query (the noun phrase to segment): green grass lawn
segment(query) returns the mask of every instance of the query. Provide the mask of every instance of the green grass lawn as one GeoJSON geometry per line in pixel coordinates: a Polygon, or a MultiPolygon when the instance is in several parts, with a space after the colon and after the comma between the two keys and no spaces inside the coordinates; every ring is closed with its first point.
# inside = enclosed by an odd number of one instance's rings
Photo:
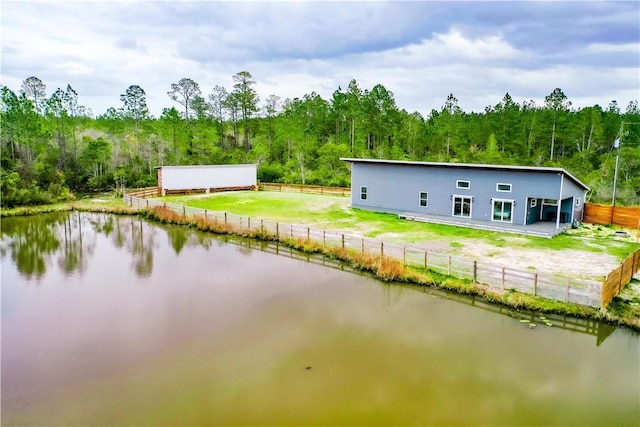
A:
{"type": "Polygon", "coordinates": [[[630,253],[639,247],[632,239],[610,239],[603,236],[613,234],[613,229],[608,227],[600,227],[600,234],[596,233],[593,227],[567,232],[550,239],[531,236],[525,236],[437,224],[431,224],[400,219],[395,215],[350,208],[350,198],[346,197],[286,192],[252,191],[218,193],[164,197],[163,201],[211,210],[223,211],[240,215],[298,224],[306,224],[320,229],[343,230],[373,238],[378,238],[398,243],[413,244],[427,241],[434,242],[442,242],[450,252],[464,254],[465,244],[479,241],[497,248],[517,248],[541,250],[570,250],[595,253],[606,253],[622,260],[630,253]]]}

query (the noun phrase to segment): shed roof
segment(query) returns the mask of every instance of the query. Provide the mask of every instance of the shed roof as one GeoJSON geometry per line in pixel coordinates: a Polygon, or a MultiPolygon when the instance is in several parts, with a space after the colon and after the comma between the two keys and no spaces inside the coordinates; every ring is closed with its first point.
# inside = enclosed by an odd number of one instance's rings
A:
{"type": "Polygon", "coordinates": [[[467,169],[494,170],[513,171],[523,171],[541,173],[549,173],[562,174],[579,186],[588,191],[591,189],[574,176],[562,168],[509,165],[472,164],[464,163],[427,162],[412,161],[392,160],[367,159],[356,158],[341,158],[340,160],[346,161],[352,163],[365,163],[386,164],[407,165],[411,166],[432,167],[467,169]]]}

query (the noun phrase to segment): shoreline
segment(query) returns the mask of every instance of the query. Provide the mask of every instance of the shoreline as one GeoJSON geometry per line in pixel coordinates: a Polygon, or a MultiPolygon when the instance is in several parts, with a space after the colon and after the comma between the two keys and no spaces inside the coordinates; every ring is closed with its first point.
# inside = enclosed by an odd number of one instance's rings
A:
{"type": "Polygon", "coordinates": [[[612,325],[625,327],[640,333],[640,317],[633,315],[624,315],[614,311],[625,312],[629,305],[617,297],[605,310],[576,304],[557,301],[513,291],[500,292],[481,284],[411,267],[406,267],[399,261],[383,256],[357,252],[341,248],[327,248],[318,243],[301,238],[283,238],[267,232],[251,231],[200,217],[188,218],[169,209],[158,207],[146,210],[132,208],[120,202],[106,200],[101,204],[78,201],[59,204],[0,210],[0,217],[23,216],[35,215],[59,211],[76,211],[107,213],[119,215],[137,215],[160,223],[182,225],[202,231],[222,235],[233,235],[265,241],[276,241],[297,250],[311,254],[321,254],[348,264],[354,269],[371,274],[378,279],[387,282],[396,282],[447,290],[466,295],[474,295],[488,302],[516,309],[529,310],[533,312],[565,315],[580,318],[602,321],[612,325]],[[614,312],[609,309],[613,304],[614,312]]]}

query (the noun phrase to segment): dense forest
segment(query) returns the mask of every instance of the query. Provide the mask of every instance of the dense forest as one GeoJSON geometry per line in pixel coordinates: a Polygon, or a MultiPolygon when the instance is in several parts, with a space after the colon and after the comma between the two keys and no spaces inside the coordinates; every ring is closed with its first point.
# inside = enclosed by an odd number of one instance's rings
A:
{"type": "Polygon", "coordinates": [[[619,161],[616,203],[630,205],[640,205],[640,109],[636,99],[623,108],[614,100],[604,107],[598,105],[576,109],[561,89],[555,88],[539,106],[532,100],[519,104],[508,94],[481,112],[464,112],[452,93],[442,107],[424,116],[417,112],[409,112],[396,105],[393,93],[380,84],[365,90],[353,79],[345,89],[338,87],[329,100],[313,92],[298,98],[283,100],[274,94],[261,101],[256,90],[257,83],[249,72],[243,71],[233,76],[233,87],[214,86],[210,93],[203,92],[198,83],[188,77],[168,86],[167,105],[158,118],[148,112],[145,89],[132,84],[120,96],[121,103],[94,117],[90,110],[79,104],[77,92],[69,85],[48,95],[45,83],[36,77],[26,78],[18,91],[1,86],[1,206],[44,203],[66,199],[80,193],[156,185],[156,165],[257,163],[259,181],[345,186],[350,182],[348,165],[339,157],[356,157],[431,161],[564,167],[592,188],[589,201],[611,203],[616,157],[619,161]]]}

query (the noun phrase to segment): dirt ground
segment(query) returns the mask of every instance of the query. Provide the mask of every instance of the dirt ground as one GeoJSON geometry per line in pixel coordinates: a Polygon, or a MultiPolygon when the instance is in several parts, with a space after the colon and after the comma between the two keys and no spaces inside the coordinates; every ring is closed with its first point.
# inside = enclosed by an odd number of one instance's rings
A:
{"type": "Polygon", "coordinates": [[[464,243],[464,252],[474,259],[482,259],[493,264],[525,270],[535,270],[541,272],[553,273],[564,276],[585,279],[601,279],[620,264],[617,258],[609,254],[574,250],[547,250],[519,248],[500,248],[477,241],[464,243]]]}
{"type": "MultiPolygon", "coordinates": [[[[619,265],[620,261],[614,256],[604,253],[575,250],[550,250],[534,249],[514,246],[510,247],[498,247],[482,240],[466,239],[463,241],[459,241],[455,248],[445,241],[429,241],[412,243],[410,246],[426,250],[454,255],[502,267],[508,267],[516,269],[549,273],[569,277],[592,280],[600,280],[619,265]]],[[[397,242],[401,240],[401,235],[389,233],[377,237],[382,240],[389,239],[397,242]]],[[[505,240],[520,244],[527,241],[525,237],[507,236],[505,240]]]]}

